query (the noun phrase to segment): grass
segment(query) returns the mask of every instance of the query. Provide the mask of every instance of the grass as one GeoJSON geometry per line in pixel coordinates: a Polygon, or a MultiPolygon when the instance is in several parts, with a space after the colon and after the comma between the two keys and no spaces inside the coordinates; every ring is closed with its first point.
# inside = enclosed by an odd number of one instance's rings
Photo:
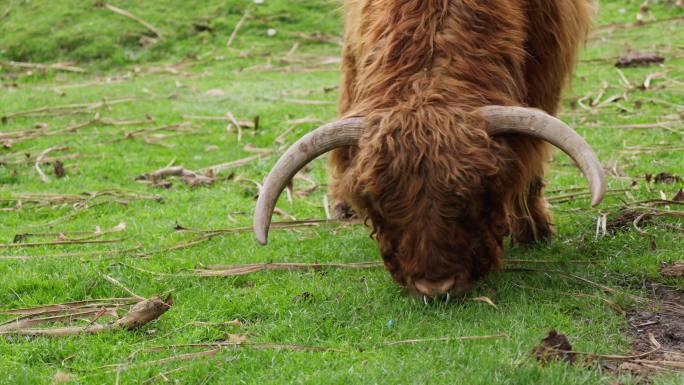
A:
{"type": "MultiPolygon", "coordinates": [[[[376,247],[363,226],[325,226],[272,232],[269,247],[259,247],[250,232],[220,236],[190,248],[159,253],[145,258],[104,254],[140,245],[142,252],[164,248],[192,237],[173,230],[176,223],[189,228],[224,228],[250,225],[255,187],[248,182],[222,180],[210,187],[191,188],[177,181],[167,191],[136,183],[135,177],[173,163],[196,169],[249,156],[244,144],[283,150],[273,142],[287,127],[286,120],[310,117],[326,121],[334,119],[339,75],[335,63],[301,71],[301,66],[339,55],[337,44],[305,40],[298,33],[340,35],[341,23],[336,4],[328,1],[268,1],[258,7],[251,1],[153,2],[116,1],[115,5],[133,12],[164,32],[164,40],[145,47],[137,42],[146,29],[130,20],[80,1],[0,1],[0,15],[11,5],[10,12],[0,22],[0,59],[34,62],[72,61],[88,70],[86,74],[27,72],[3,66],[0,116],[35,108],[134,97],[138,100],[98,109],[100,117],[115,120],[155,120],[138,126],[94,125],[71,134],[44,136],[0,149],[0,161],[25,152],[35,157],[50,146],[66,146],[79,157],[65,161],[67,177],[56,179],[50,166],[44,166],[50,181],[42,183],[31,163],[0,165],[0,208],[12,208],[17,193],[73,194],[115,189],[162,195],[164,201],[131,200],[125,204],[106,202],[78,212],[69,205],[33,208],[26,202],[20,211],[0,211],[0,242],[11,242],[15,234],[105,230],[125,221],[126,231],[106,238],[125,238],[116,244],[2,248],[4,256],[31,256],[26,260],[0,259],[0,310],[127,294],[101,277],[109,274],[145,298],[172,289],[176,304],[157,321],[135,332],[115,332],[61,339],[0,338],[0,383],[49,384],[57,372],[70,373],[73,383],[140,383],[178,368],[167,376],[182,383],[361,383],[582,384],[639,383],[639,378],[562,364],[539,366],[527,354],[551,328],[567,334],[577,351],[629,353],[628,322],[599,299],[567,293],[593,294],[629,308],[635,306],[623,296],[607,294],[553,274],[499,272],[479,284],[469,296],[488,296],[499,309],[474,301],[426,306],[404,294],[383,270],[267,271],[239,277],[207,278],[148,274],[134,268],[163,273],[179,273],[205,265],[263,262],[355,262],[379,259],[376,247]],[[248,348],[224,349],[213,357],[148,366],[143,363],[196,350],[178,348],[156,352],[141,349],[223,340],[226,333],[249,333],[251,342],[312,345],[338,349],[344,352],[312,352],[248,348]],[[183,115],[224,115],[228,110],[240,119],[261,118],[257,132],[246,129],[242,142],[219,121],[192,121],[196,134],[166,137],[159,146],[137,138],[125,139],[125,132],[183,122],[183,115]],[[490,335],[504,332],[510,337],[495,340],[436,342],[386,347],[387,342],[406,339],[490,335]],[[251,14],[229,50],[224,45],[246,8],[251,14]],[[193,321],[218,323],[238,318],[243,327],[192,326],[193,321]],[[137,351],[134,361],[118,373],[104,366],[124,362],[137,351]],[[61,253],[100,252],[96,257],[53,257],[61,253]],[[207,23],[215,32],[197,32],[192,23],[207,23]],[[286,99],[308,99],[329,104],[304,105],[286,99]],[[282,60],[296,41],[302,43],[285,64],[282,60]],[[223,96],[208,96],[207,90],[223,89],[223,96]],[[266,35],[268,27],[278,30],[273,38],[266,35]]],[[[630,190],[610,196],[599,209],[589,210],[586,198],[553,205],[559,235],[549,244],[529,249],[509,247],[506,258],[558,261],[549,266],[636,294],[645,294],[644,283],[653,281],[684,289],[683,281],[659,277],[659,263],[682,260],[681,231],[646,225],[647,238],[632,230],[595,238],[595,222],[602,209],[611,219],[622,202],[673,196],[682,184],[646,184],[644,173],[683,173],[682,126],[684,73],[682,21],[664,22],[626,29],[605,27],[631,23],[642,1],[623,0],[602,4],[599,27],[584,52],[571,90],[567,91],[564,118],[593,144],[604,164],[614,164],[622,177],[610,177],[609,188],[630,190]],[[603,86],[605,98],[626,92],[612,63],[625,49],[656,50],[668,58],[663,66],[625,69],[622,74],[636,87],[651,73],[665,72],[652,89],[627,91],[628,99],[589,111],[573,106],[584,95],[597,95],[603,86]],[[678,118],[672,129],[623,130],[611,126],[652,122],[678,118]],[[655,152],[625,153],[628,146],[657,147],[655,152]],[[569,260],[592,260],[596,263],[573,264],[569,260]]],[[[80,114],[9,118],[0,128],[2,132],[25,130],[42,122],[55,129],[90,120],[96,111],[80,114]]],[[[557,153],[548,172],[549,190],[584,186],[585,182],[565,156],[557,153]]],[[[298,219],[323,217],[323,186],[309,196],[278,204],[298,219]]],[[[245,179],[261,180],[278,157],[270,155],[231,171],[245,179]]],[[[683,15],[684,11],[662,0],[651,6],[658,20],[683,15]]],[[[663,373],[650,379],[657,384],[681,384],[681,373],[663,373]]],[[[326,183],[325,161],[317,160],[309,175],[320,184],[326,183]]],[[[303,123],[284,136],[289,144],[316,125],[303,123]]],[[[307,182],[295,181],[295,191],[308,187],[307,182]]]]}
{"type": "Polygon", "coordinates": [[[334,17],[335,7],[332,1],[267,1],[258,6],[249,0],[186,2],[175,0],[164,0],[144,3],[130,0],[110,2],[117,7],[125,9],[147,21],[162,33],[161,40],[142,25],[102,7],[96,7],[97,1],[66,0],[57,2],[16,0],[3,0],[0,4],[0,9],[9,9],[10,13],[0,25],[0,54],[8,59],[19,61],[75,61],[82,64],[88,63],[97,68],[102,69],[128,64],[155,61],[181,56],[195,57],[209,54],[217,49],[224,47],[235,26],[246,10],[251,14],[250,22],[245,24],[239,39],[245,46],[253,44],[265,48],[280,48],[290,40],[292,33],[310,30],[313,25],[316,32],[333,33],[339,30],[339,21],[334,17]],[[276,27],[278,34],[270,39],[265,39],[268,29],[276,27]],[[142,37],[159,40],[152,45],[141,41],[142,37]]]}

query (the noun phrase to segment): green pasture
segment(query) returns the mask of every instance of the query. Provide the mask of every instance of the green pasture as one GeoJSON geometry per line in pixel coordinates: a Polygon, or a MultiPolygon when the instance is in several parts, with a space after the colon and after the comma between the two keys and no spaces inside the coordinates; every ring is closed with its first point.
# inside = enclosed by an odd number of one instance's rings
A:
{"type": "MultiPolygon", "coordinates": [[[[268,247],[259,246],[250,232],[201,233],[190,231],[250,227],[258,184],[288,145],[320,123],[335,119],[339,77],[341,5],[329,0],[206,0],[110,1],[153,26],[159,33],[90,0],[0,0],[0,308],[0,323],[17,318],[7,310],[91,299],[131,296],[121,286],[144,298],[171,292],[174,303],[160,318],[134,331],[117,330],[59,338],[0,335],[0,384],[13,384],[109,384],[176,383],[187,384],[283,384],[287,383],[432,384],[683,384],[683,373],[668,369],[643,377],[604,369],[601,362],[541,364],[528,354],[552,328],[567,335],[575,351],[620,355],[632,353],[629,314],[647,309],[633,297],[655,298],[655,286],[684,290],[683,278],[662,277],[659,267],[684,259],[684,222],[681,216],[648,216],[633,226],[633,220],[619,222],[626,210],[684,213],[676,202],[654,206],[644,200],[672,200],[684,184],[684,112],[684,10],[672,1],[652,1],[643,25],[634,25],[642,0],[601,1],[600,16],[585,48],[571,88],[565,93],[562,117],[591,143],[608,171],[609,197],[596,209],[590,208],[585,181],[566,155],[557,152],[549,163],[547,192],[558,234],[550,243],[534,247],[508,247],[506,254],[508,268],[481,281],[464,301],[426,304],[407,295],[382,268],[261,271],[239,276],[205,277],[196,272],[216,266],[255,263],[348,263],[381,261],[376,246],[364,225],[331,223],[272,230],[268,247]],[[195,171],[231,161],[243,161],[218,173],[210,186],[191,186],[174,177],[165,188],[138,177],[172,165],[195,171]],[[617,70],[614,61],[631,50],[658,53],[665,63],[617,70]],[[18,63],[63,64],[79,68],[21,68],[18,63]],[[214,343],[247,338],[242,344],[212,349],[214,343]],[[240,132],[224,118],[228,112],[245,125],[240,132]],[[606,217],[606,231],[596,224],[606,217]],[[243,16],[229,48],[227,43],[243,16]],[[587,282],[608,286],[607,291],[587,282]]],[[[325,219],[326,160],[319,159],[294,182],[292,201],[281,197],[279,221],[325,219]]],[[[94,314],[73,318],[69,324],[85,326],[94,314]]],[[[93,322],[108,323],[106,315],[93,322]]]]}

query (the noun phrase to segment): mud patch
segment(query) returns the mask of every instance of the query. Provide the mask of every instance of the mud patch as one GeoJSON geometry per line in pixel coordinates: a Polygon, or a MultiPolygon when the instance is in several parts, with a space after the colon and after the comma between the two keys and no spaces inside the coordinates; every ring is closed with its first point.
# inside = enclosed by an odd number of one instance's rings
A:
{"type": "Polygon", "coordinates": [[[635,353],[643,353],[651,350],[652,346],[648,338],[648,333],[651,332],[662,346],[661,350],[653,355],[653,359],[665,359],[664,355],[669,351],[684,354],[684,292],[654,284],[649,286],[656,297],[654,304],[645,308],[632,310],[627,313],[627,318],[630,327],[629,333],[635,340],[633,347],[635,353]]]}
{"type": "Polygon", "coordinates": [[[632,359],[621,362],[603,362],[602,368],[613,373],[628,373],[640,377],[640,384],[651,384],[650,375],[665,370],[684,370],[684,292],[671,288],[652,283],[646,286],[651,295],[647,304],[628,311],[626,316],[629,327],[628,334],[634,341],[632,345],[632,354],[639,359],[632,359]]]}
{"type": "MultiPolygon", "coordinates": [[[[631,355],[618,360],[610,359],[601,361],[601,368],[610,373],[629,373],[639,378],[638,384],[650,384],[652,375],[662,371],[677,370],[684,370],[684,292],[676,289],[649,282],[646,287],[651,294],[648,300],[638,307],[627,312],[626,317],[629,325],[628,334],[633,340],[631,355]]],[[[605,358],[617,356],[602,356],[605,358]]]]}

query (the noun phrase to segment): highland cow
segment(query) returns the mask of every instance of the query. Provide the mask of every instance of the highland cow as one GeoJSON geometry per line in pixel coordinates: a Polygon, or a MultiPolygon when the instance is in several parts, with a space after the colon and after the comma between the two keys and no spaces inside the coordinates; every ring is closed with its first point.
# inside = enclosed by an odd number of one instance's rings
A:
{"type": "Polygon", "coordinates": [[[390,276],[415,295],[463,295],[475,281],[500,266],[505,236],[510,236],[513,243],[528,244],[548,240],[554,231],[543,197],[545,161],[549,154],[548,143],[560,148],[574,160],[589,181],[593,206],[601,202],[605,189],[602,167],[588,144],[568,126],[552,116],[558,112],[561,92],[569,81],[580,45],[585,39],[593,12],[592,4],[587,0],[349,0],[345,1],[346,27],[342,66],[343,76],[339,106],[340,120],[321,127],[304,136],[284,154],[266,179],[256,207],[254,229],[258,240],[265,245],[273,209],[280,193],[297,171],[318,156],[331,151],[332,192],[337,216],[354,212],[368,221],[390,276]]]}

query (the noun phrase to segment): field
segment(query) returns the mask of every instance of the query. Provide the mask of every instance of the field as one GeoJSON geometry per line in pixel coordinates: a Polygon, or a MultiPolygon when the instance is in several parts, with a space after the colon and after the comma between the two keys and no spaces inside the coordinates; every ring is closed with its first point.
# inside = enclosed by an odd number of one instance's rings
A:
{"type": "Polygon", "coordinates": [[[532,247],[507,247],[505,269],[479,283],[464,301],[423,303],[402,291],[378,264],[353,265],[381,260],[368,229],[361,224],[326,221],[326,159],[317,160],[294,181],[290,200],[282,196],[268,247],[259,246],[249,228],[259,184],[287,146],[318,125],[336,118],[342,21],[339,3],[326,0],[136,1],[0,0],[0,305],[0,384],[285,383],[640,384],[681,384],[684,379],[684,281],[681,276],[684,230],[684,10],[677,0],[647,2],[631,0],[604,1],[570,89],[565,93],[562,117],[592,144],[608,173],[609,196],[599,207],[591,210],[585,181],[567,156],[557,152],[549,163],[547,192],[558,234],[549,244],[532,247]],[[159,295],[174,302],[157,319],[132,331],[114,327],[95,333],[86,332],[124,315],[133,303],[159,295]],[[576,353],[574,364],[563,359],[542,363],[530,353],[552,329],[566,335],[576,353]],[[630,51],[659,54],[665,62],[616,69],[615,62],[630,51]],[[235,266],[260,263],[337,264],[325,267],[300,269],[285,265],[235,266]],[[72,336],[42,336],[69,325],[72,336]],[[90,300],[54,309],[43,306],[90,300]],[[184,178],[154,171],[181,172],[184,178]],[[36,308],[33,316],[18,309],[36,308]]]}

